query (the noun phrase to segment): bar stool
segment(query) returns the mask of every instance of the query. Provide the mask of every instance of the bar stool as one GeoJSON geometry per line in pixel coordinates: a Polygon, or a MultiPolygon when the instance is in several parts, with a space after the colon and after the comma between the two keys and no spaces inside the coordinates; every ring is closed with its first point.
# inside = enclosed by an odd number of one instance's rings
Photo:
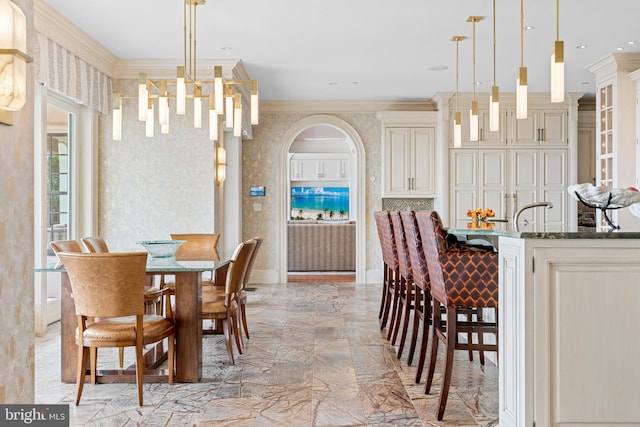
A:
{"type": "Polygon", "coordinates": [[[428,268],[433,299],[433,338],[425,394],[430,392],[434,373],[439,341],[446,343],[445,364],[437,416],[437,420],[442,420],[445,409],[451,381],[454,350],[498,351],[497,340],[498,326],[496,322],[484,322],[481,318],[474,321],[472,315],[463,321],[458,319],[458,314],[463,310],[489,308],[498,308],[498,258],[496,252],[461,250],[447,251],[446,233],[437,212],[418,212],[416,215],[428,268]],[[496,344],[484,344],[480,338],[476,344],[471,340],[465,343],[459,342],[458,333],[477,333],[479,337],[485,333],[496,334],[496,344]],[[446,315],[446,322],[443,318],[443,308],[446,315]]]}
{"type": "Polygon", "coordinates": [[[413,281],[417,288],[414,294],[414,317],[411,341],[408,358],[408,365],[411,366],[417,342],[417,338],[421,320],[423,325],[419,360],[415,380],[416,384],[420,382],[425,360],[429,334],[429,327],[432,322],[432,301],[430,286],[429,273],[422,245],[422,241],[416,217],[414,210],[400,213],[405,232],[408,252],[411,263],[412,275],[413,281]]]}
{"type": "MultiPolygon", "coordinates": [[[[396,285],[399,277],[398,266],[398,257],[390,214],[388,211],[379,211],[374,213],[382,252],[383,262],[383,285],[381,302],[378,317],[381,321],[380,329],[383,330],[386,326],[392,301],[398,289],[396,285]]],[[[395,312],[392,317],[395,319],[395,312]]]]}
{"type": "Polygon", "coordinates": [[[413,304],[415,288],[410,260],[407,247],[407,241],[405,232],[399,210],[390,214],[392,222],[398,255],[399,272],[400,274],[398,284],[399,289],[398,293],[395,322],[393,326],[393,333],[391,343],[395,345],[402,316],[403,329],[398,348],[397,359],[401,358],[407,334],[411,312],[414,308],[413,304]]]}

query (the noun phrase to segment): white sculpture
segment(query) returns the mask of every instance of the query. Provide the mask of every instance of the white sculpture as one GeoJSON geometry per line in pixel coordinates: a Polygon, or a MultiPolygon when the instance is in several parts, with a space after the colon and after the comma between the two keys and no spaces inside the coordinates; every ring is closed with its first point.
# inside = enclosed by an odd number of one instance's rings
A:
{"type": "Polygon", "coordinates": [[[597,187],[589,183],[575,184],[568,187],[569,194],[589,207],[600,209],[608,225],[613,229],[619,229],[620,227],[613,224],[609,218],[606,211],[612,209],[617,209],[626,207],[630,207],[631,212],[636,216],[640,217],[640,206],[636,204],[640,203],[640,192],[636,189],[632,187],[626,188],[616,188],[605,186],[597,187]]]}

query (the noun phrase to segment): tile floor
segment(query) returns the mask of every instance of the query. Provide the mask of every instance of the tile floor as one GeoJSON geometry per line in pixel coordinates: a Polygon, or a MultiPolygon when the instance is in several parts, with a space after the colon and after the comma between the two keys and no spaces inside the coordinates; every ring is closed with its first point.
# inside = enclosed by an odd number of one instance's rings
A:
{"type": "MultiPolygon", "coordinates": [[[[75,384],[60,384],[59,326],[52,324],[47,334],[36,338],[36,403],[70,403],[70,426],[124,426],[139,425],[162,426],[475,426],[496,426],[498,405],[497,368],[489,362],[483,368],[478,361],[469,362],[464,352],[458,352],[444,422],[434,420],[438,400],[440,363],[437,368],[432,395],[423,394],[424,383],[414,384],[416,367],[407,367],[406,350],[401,360],[396,359],[396,349],[385,340],[386,332],[380,332],[377,316],[381,291],[380,285],[358,285],[351,283],[292,283],[284,285],[256,285],[256,290],[249,295],[248,315],[251,340],[245,340],[245,353],[237,357],[235,367],[229,364],[222,336],[204,336],[203,361],[203,382],[195,384],[144,384],[145,406],[139,408],[134,384],[86,384],[80,406],[74,406],[75,384]]],[[[100,351],[100,365],[117,366],[117,349],[100,351]]],[[[125,363],[133,363],[133,353],[127,350],[125,363]]]]}

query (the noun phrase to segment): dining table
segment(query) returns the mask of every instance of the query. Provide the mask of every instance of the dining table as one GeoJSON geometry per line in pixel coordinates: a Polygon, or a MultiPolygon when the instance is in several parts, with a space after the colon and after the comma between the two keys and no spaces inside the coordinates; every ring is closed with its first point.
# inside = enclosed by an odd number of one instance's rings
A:
{"type": "MultiPolygon", "coordinates": [[[[216,260],[177,260],[173,258],[148,258],[146,272],[148,276],[173,275],[175,279],[174,313],[175,323],[175,382],[199,382],[202,378],[202,274],[210,271],[215,283],[225,283],[227,271],[231,261],[231,256],[218,256],[216,260]]],[[[46,273],[59,272],[61,276],[61,381],[67,383],[76,383],[77,355],[77,346],[75,342],[75,333],[77,325],[75,306],[68,274],[60,262],[52,262],[34,271],[46,273]]],[[[145,351],[146,368],[144,374],[144,382],[165,382],[168,378],[167,370],[160,367],[167,356],[161,344],[145,351]]],[[[135,372],[134,365],[118,370],[98,370],[97,381],[102,383],[117,382],[135,382],[135,375],[124,375],[135,372]]]]}

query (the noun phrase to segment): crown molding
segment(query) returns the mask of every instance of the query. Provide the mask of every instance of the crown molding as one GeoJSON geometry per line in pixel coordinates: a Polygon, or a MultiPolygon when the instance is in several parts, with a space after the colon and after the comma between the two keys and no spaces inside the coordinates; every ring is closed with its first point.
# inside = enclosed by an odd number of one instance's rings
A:
{"type": "Polygon", "coordinates": [[[585,68],[595,74],[596,84],[603,81],[607,81],[613,79],[618,72],[632,72],[640,68],[640,54],[636,53],[612,53],[589,65],[585,68]]]}
{"type": "Polygon", "coordinates": [[[36,31],[50,39],[78,57],[82,59],[103,73],[111,77],[118,59],[114,54],[92,38],[69,20],[41,0],[34,0],[34,27],[36,31]]]}
{"type": "Polygon", "coordinates": [[[260,100],[260,113],[336,113],[345,112],[354,113],[358,112],[363,113],[375,113],[379,111],[436,111],[435,105],[430,100],[420,101],[270,101],[260,100]]]}

